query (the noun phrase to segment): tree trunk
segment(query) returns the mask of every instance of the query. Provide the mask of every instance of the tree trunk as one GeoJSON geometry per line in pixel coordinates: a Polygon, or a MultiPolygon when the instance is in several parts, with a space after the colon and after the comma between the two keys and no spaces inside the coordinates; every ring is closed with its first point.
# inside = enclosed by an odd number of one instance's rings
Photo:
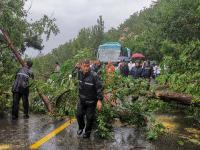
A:
{"type": "Polygon", "coordinates": [[[21,65],[24,66],[26,65],[24,60],[23,60],[18,52],[14,47],[13,44],[10,39],[7,33],[7,32],[2,29],[1,30],[3,34],[3,36],[6,41],[8,46],[14,54],[21,65]]]}
{"type": "Polygon", "coordinates": [[[172,92],[164,91],[156,91],[155,93],[156,97],[165,101],[173,101],[186,105],[190,105],[192,102],[192,97],[191,95],[187,95],[185,94],[172,92]]]}
{"type": "Polygon", "coordinates": [[[48,110],[49,113],[53,113],[53,111],[50,103],[48,97],[41,93],[38,89],[37,87],[38,96],[39,95],[41,97],[45,105],[48,110]]]}

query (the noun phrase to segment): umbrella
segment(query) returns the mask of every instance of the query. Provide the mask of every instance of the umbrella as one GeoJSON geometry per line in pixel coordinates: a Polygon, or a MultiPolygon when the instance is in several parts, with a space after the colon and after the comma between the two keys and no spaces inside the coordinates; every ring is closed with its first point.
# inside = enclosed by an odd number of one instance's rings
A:
{"type": "Polygon", "coordinates": [[[140,53],[136,53],[132,55],[132,58],[143,58],[146,57],[142,54],[140,53]]]}

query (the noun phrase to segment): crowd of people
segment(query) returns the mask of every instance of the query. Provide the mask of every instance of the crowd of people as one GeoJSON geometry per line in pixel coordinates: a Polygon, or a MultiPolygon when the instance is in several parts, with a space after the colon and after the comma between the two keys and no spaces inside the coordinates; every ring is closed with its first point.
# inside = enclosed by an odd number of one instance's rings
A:
{"type": "MultiPolygon", "coordinates": [[[[160,67],[154,63],[151,64],[149,60],[145,61],[138,59],[133,62],[132,61],[128,62],[126,62],[123,60],[120,61],[117,65],[113,63],[110,60],[105,66],[105,70],[107,74],[112,74],[117,72],[117,73],[121,74],[121,75],[126,77],[131,76],[135,79],[140,78],[154,78],[160,75],[160,71],[161,71],[160,67]]],[[[100,74],[101,70],[101,62],[98,60],[91,60],[90,63],[90,69],[98,74],[100,74]]],[[[73,70],[73,74],[76,73],[76,69],[79,68],[80,68],[81,62],[79,63],[77,63],[74,72],[73,70]]]]}
{"type": "Polygon", "coordinates": [[[150,65],[150,61],[135,60],[134,64],[131,60],[129,63],[124,61],[125,60],[121,60],[115,68],[114,64],[110,61],[106,66],[106,72],[108,73],[113,72],[117,72],[123,76],[128,77],[126,76],[131,76],[136,79],[139,78],[154,78],[160,75],[160,68],[155,63],[151,64],[150,65]]]}
{"type": "MultiPolygon", "coordinates": [[[[103,89],[101,77],[101,62],[98,60],[88,61],[90,60],[84,60],[84,61],[77,63],[72,73],[72,76],[77,78],[79,82],[79,100],[77,106],[77,113],[76,115],[79,127],[77,134],[80,135],[82,134],[85,128],[85,132],[83,135],[84,138],[89,138],[91,133],[92,128],[95,117],[96,108],[101,111],[103,96],[103,89]],[[84,117],[86,119],[86,123],[85,121],[84,117]]],[[[130,62],[128,63],[122,60],[119,63],[117,67],[113,65],[111,61],[108,62],[105,67],[105,71],[107,75],[106,81],[112,81],[113,76],[117,72],[122,75],[126,77],[131,76],[136,79],[139,78],[152,78],[159,75],[159,69],[156,65],[152,66],[149,61],[145,61],[137,60],[134,63],[130,62]]],[[[19,69],[16,75],[12,90],[13,96],[12,119],[16,120],[18,118],[19,104],[21,97],[23,101],[24,113],[24,118],[29,118],[29,103],[28,99],[29,93],[29,78],[33,78],[33,74],[31,70],[32,65],[33,65],[32,61],[27,61],[25,66],[19,69]]],[[[55,72],[60,72],[60,65],[56,61],[55,72]]]]}

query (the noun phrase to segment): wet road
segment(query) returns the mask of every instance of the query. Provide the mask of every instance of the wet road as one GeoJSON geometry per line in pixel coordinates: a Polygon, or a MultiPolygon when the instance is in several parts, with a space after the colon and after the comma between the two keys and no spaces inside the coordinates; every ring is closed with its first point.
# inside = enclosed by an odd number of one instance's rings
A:
{"type": "MultiPolygon", "coordinates": [[[[84,139],[81,137],[77,137],[76,133],[77,129],[77,123],[75,122],[56,136],[45,143],[39,148],[42,150],[55,150],[59,149],[64,150],[87,150],[85,149],[92,150],[100,149],[98,150],[113,149],[119,150],[124,149],[148,149],[146,150],[153,149],[151,144],[143,139],[146,139],[138,133],[134,128],[122,127],[124,128],[114,128],[114,139],[110,140],[102,140],[95,136],[95,133],[92,134],[90,139],[84,139]]],[[[25,119],[21,118],[17,121],[11,121],[10,116],[0,120],[1,124],[0,125],[0,148],[6,145],[11,149],[28,149],[30,145],[34,143],[46,135],[59,126],[63,124],[67,120],[56,121],[49,117],[44,115],[31,115],[29,119],[25,119]]]]}
{"type": "MultiPolygon", "coordinates": [[[[178,145],[176,137],[167,138],[162,136],[161,140],[152,143],[146,140],[144,136],[141,132],[134,128],[126,127],[114,127],[114,138],[109,140],[104,140],[100,139],[93,133],[90,139],[84,139],[80,137],[77,137],[76,133],[77,127],[77,123],[75,122],[61,132],[57,135],[43,144],[39,149],[44,150],[105,150],[169,150],[169,148],[173,150],[180,149],[199,149],[199,147],[191,147],[190,143],[183,146],[178,145]]],[[[21,118],[17,121],[11,121],[10,117],[6,117],[0,120],[0,150],[4,148],[5,149],[29,149],[29,146],[45,136],[68,120],[55,121],[48,116],[44,115],[31,115],[29,119],[25,119],[21,118]]]]}
{"type": "MultiPolygon", "coordinates": [[[[6,144],[10,146],[13,149],[28,149],[29,145],[33,143],[43,136],[47,134],[55,128],[56,128],[56,126],[62,123],[61,121],[57,121],[53,120],[48,116],[44,115],[31,115],[29,119],[27,119],[19,118],[18,120],[14,121],[11,120],[9,116],[0,119],[0,145],[6,144]]],[[[1,149],[1,145],[0,147],[1,149]]]]}
{"type": "Polygon", "coordinates": [[[153,145],[146,141],[144,139],[137,131],[132,128],[125,127],[121,128],[115,128],[114,131],[114,139],[112,140],[103,140],[98,138],[93,134],[95,133],[92,134],[90,139],[84,139],[80,137],[77,137],[76,134],[77,124],[75,123],[66,130],[58,135],[58,136],[42,146],[41,149],[46,149],[46,147],[48,147],[52,150],[57,149],[78,150],[108,150],[112,149],[117,150],[135,150],[133,149],[154,150],[153,145]]]}

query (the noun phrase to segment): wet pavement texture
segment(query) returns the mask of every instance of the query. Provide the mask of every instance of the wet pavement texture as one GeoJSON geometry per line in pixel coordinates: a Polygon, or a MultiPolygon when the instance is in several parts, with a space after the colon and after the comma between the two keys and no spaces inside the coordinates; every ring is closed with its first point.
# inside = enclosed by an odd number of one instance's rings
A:
{"type": "MultiPolygon", "coordinates": [[[[200,147],[196,145],[192,145],[191,143],[185,143],[184,146],[180,146],[177,142],[177,137],[173,135],[162,136],[160,139],[155,142],[151,142],[145,139],[145,136],[140,131],[135,128],[127,127],[114,127],[113,138],[114,139],[106,140],[99,139],[96,135],[94,131],[89,139],[84,139],[81,137],[77,137],[76,132],[78,127],[76,122],[71,125],[65,129],[57,135],[42,145],[39,149],[44,150],[178,150],[176,149],[185,150],[199,150],[200,147]]],[[[64,123],[66,120],[57,121],[46,115],[38,115],[32,114],[29,119],[20,118],[16,121],[12,121],[9,116],[4,118],[0,118],[0,150],[2,145],[10,145],[10,149],[28,149],[29,146],[37,141],[64,123]]]]}
{"type": "Polygon", "coordinates": [[[145,140],[144,136],[141,135],[136,129],[127,127],[114,128],[114,135],[113,139],[108,140],[104,140],[100,139],[96,136],[94,132],[92,134],[90,138],[91,139],[84,139],[80,136],[81,137],[77,137],[76,133],[77,129],[77,122],[70,126],[70,127],[53,139],[51,140],[47,143],[42,146],[41,149],[46,149],[47,146],[48,148],[52,150],[56,149],[77,150],[132,150],[136,149],[151,150],[155,149],[152,144],[145,140]]]}
{"type": "Polygon", "coordinates": [[[17,120],[12,121],[10,116],[3,117],[5,118],[0,118],[0,145],[5,144],[6,144],[10,145],[11,149],[28,149],[29,145],[30,145],[50,132],[54,129],[60,124],[62,124],[62,122],[53,120],[53,119],[46,115],[31,115],[29,119],[26,119],[20,118],[17,120]]]}
{"type": "Polygon", "coordinates": [[[166,134],[163,135],[158,138],[158,140],[154,141],[153,144],[158,148],[160,147],[161,150],[167,150],[167,148],[170,150],[200,150],[200,127],[195,125],[190,121],[189,121],[187,117],[185,117],[183,113],[178,111],[174,111],[167,114],[165,113],[156,115],[156,120],[160,122],[164,125],[166,134]]]}

